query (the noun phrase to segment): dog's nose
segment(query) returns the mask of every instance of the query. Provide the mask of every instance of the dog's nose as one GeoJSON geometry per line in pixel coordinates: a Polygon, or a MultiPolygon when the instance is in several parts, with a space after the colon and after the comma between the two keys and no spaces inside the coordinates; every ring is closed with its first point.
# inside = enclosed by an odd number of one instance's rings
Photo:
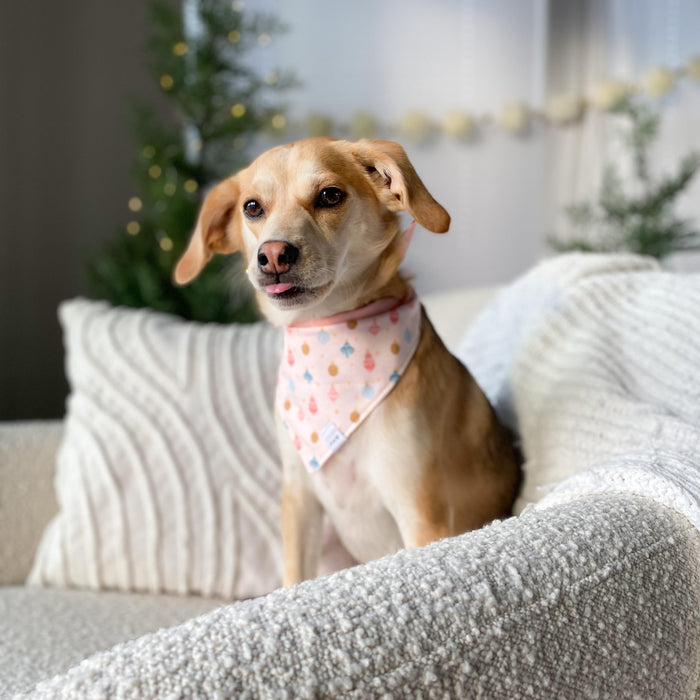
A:
{"type": "Polygon", "coordinates": [[[280,274],[288,271],[292,265],[296,262],[299,256],[299,249],[294,245],[281,241],[267,241],[260,246],[257,257],[260,270],[265,273],[274,274],[280,274]]]}

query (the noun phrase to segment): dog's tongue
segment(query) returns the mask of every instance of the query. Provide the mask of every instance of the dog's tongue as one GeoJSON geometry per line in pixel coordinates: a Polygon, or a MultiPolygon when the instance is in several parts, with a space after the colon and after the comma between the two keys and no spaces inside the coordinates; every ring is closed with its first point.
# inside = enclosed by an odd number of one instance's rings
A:
{"type": "Polygon", "coordinates": [[[266,286],[265,291],[269,294],[280,294],[287,291],[293,287],[293,285],[289,283],[279,283],[266,286]]]}

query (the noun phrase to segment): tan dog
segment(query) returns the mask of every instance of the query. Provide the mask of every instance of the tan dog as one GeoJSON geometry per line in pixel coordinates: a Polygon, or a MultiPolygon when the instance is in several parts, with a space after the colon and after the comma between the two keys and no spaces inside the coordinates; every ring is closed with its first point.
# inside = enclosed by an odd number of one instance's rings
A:
{"type": "MultiPolygon", "coordinates": [[[[323,467],[309,474],[277,409],[278,437],[283,464],[282,524],[285,586],[315,576],[319,556],[322,514],[325,508],[347,550],[360,562],[470,530],[509,514],[519,483],[519,468],[509,436],[497,421],[491,406],[465,367],[446,350],[424,312],[418,307],[419,340],[414,355],[392,390],[323,467]]],[[[315,138],[277,147],[261,155],[251,166],[219,184],[206,196],[191,243],[175,269],[175,281],[182,285],[194,279],[214,253],[242,252],[248,262],[247,274],[266,317],[276,325],[285,326],[361,308],[377,300],[393,299],[402,304],[413,292],[397,271],[405,252],[397,212],[405,210],[424,228],[440,234],[449,228],[450,216],[429,194],[399,144],[383,141],[352,142],[315,138]]]]}

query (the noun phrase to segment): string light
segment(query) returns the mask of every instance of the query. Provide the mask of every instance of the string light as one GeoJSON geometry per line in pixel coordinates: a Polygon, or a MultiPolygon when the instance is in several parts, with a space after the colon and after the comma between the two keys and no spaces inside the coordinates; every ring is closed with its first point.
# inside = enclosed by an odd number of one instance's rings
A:
{"type": "Polygon", "coordinates": [[[149,168],[148,173],[149,175],[152,179],[156,179],[160,177],[162,173],[162,168],[158,165],[153,165],[149,168]]]}
{"type": "Polygon", "coordinates": [[[271,42],[271,37],[269,34],[263,33],[261,34],[260,34],[258,38],[258,42],[261,47],[267,47],[271,42]]]}
{"type": "Polygon", "coordinates": [[[174,79],[168,74],[164,74],[160,79],[160,84],[163,89],[168,90],[172,88],[174,84],[174,79]]]}
{"type": "Polygon", "coordinates": [[[188,46],[184,41],[180,41],[174,45],[172,50],[174,55],[179,56],[184,56],[188,51],[188,46]]]}
{"type": "Polygon", "coordinates": [[[130,221],[126,227],[127,233],[131,235],[137,235],[141,229],[140,224],[136,221],[130,221]]]}
{"type": "Polygon", "coordinates": [[[193,193],[197,191],[199,187],[198,183],[194,179],[189,179],[185,181],[183,186],[185,191],[188,193],[193,193]]]}
{"type": "Polygon", "coordinates": [[[128,208],[133,212],[137,212],[141,210],[143,205],[142,200],[138,197],[131,197],[128,202],[128,208]]]}
{"type": "Polygon", "coordinates": [[[271,72],[267,73],[264,79],[267,85],[275,85],[279,82],[279,77],[278,73],[273,71],[274,72],[271,72]]]}
{"type": "Polygon", "coordinates": [[[154,157],[156,152],[156,148],[150,145],[148,145],[143,148],[142,153],[142,154],[145,158],[150,159],[154,157]]]}
{"type": "Polygon", "coordinates": [[[173,182],[169,182],[165,184],[163,189],[166,196],[172,196],[175,194],[176,190],[176,186],[173,182]]]}
{"type": "Polygon", "coordinates": [[[241,0],[234,0],[232,3],[232,8],[234,11],[239,13],[243,11],[245,7],[245,3],[241,0]]]}
{"type": "Polygon", "coordinates": [[[238,104],[233,105],[231,109],[231,113],[234,118],[239,118],[245,115],[246,111],[246,107],[242,104],[238,103],[238,104]]]}
{"type": "Polygon", "coordinates": [[[168,252],[173,249],[173,241],[166,235],[161,238],[159,242],[160,247],[163,251],[168,252]]]}
{"type": "Polygon", "coordinates": [[[241,38],[241,33],[237,30],[233,30],[228,33],[228,39],[230,43],[234,44],[239,42],[241,38]]]}
{"type": "Polygon", "coordinates": [[[277,114],[272,117],[271,123],[273,128],[277,130],[281,130],[284,129],[287,123],[286,117],[282,114],[277,114]]]}

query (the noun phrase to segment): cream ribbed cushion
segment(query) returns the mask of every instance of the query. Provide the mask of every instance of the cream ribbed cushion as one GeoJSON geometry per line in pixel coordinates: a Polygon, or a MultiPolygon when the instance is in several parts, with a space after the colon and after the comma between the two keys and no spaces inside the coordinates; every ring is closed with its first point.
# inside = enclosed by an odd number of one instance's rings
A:
{"type": "Polygon", "coordinates": [[[60,511],[43,534],[29,583],[151,592],[194,593],[231,599],[264,594],[281,584],[281,552],[279,525],[279,498],[281,479],[271,408],[281,347],[280,332],[264,324],[227,326],[196,324],[144,310],[115,309],[101,302],[76,300],[64,303],[60,309],[67,354],[67,373],[72,388],[65,425],[65,436],[57,458],[56,488],[60,511]]]}

